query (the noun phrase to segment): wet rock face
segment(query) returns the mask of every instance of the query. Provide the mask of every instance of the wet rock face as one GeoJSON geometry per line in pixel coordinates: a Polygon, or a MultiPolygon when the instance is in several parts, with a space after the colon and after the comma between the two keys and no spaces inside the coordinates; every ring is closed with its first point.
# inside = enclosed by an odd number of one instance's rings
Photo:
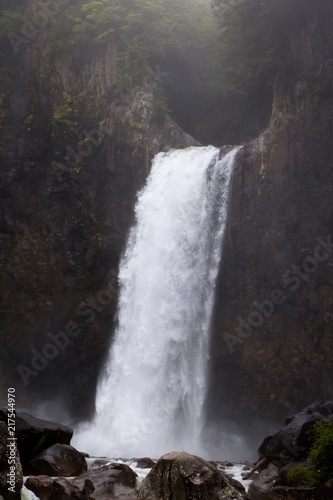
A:
{"type": "MultiPolygon", "coordinates": [[[[15,418],[15,434],[17,445],[19,451],[21,463],[24,464],[29,461],[41,452],[51,446],[57,443],[66,445],[69,444],[73,435],[73,430],[66,426],[56,423],[37,418],[24,412],[17,412],[15,418]]],[[[0,409],[0,420],[7,422],[8,418],[8,411],[4,409],[0,409]]]]}
{"type": "Polygon", "coordinates": [[[309,480],[299,484],[288,475],[296,467],[312,474],[315,468],[310,456],[310,451],[313,444],[311,437],[312,426],[319,420],[332,419],[333,401],[322,401],[308,406],[292,417],[286,420],[286,425],[273,436],[266,437],[258,450],[260,459],[252,474],[256,471],[256,475],[248,490],[250,500],[287,500],[291,499],[300,500],[311,499],[315,500],[332,498],[332,479],[314,487],[309,480]]]}
{"type": "Polygon", "coordinates": [[[39,475],[60,476],[67,477],[79,475],[87,470],[87,465],[83,455],[70,445],[59,444],[55,444],[34,457],[31,461],[24,465],[24,475],[39,475]]]}
{"type": "Polygon", "coordinates": [[[83,487],[81,488],[73,486],[70,481],[64,478],[55,478],[43,475],[34,476],[28,477],[25,483],[26,488],[30,490],[42,500],[74,500],[78,499],[85,500],[94,500],[94,497],[90,496],[94,489],[92,483],[87,480],[83,487]]]}
{"type": "Polygon", "coordinates": [[[74,478],[67,478],[60,477],[54,478],[44,475],[38,475],[29,477],[25,482],[25,486],[41,498],[41,500],[59,500],[57,499],[70,500],[79,499],[84,500],[88,500],[92,499],[97,500],[133,500],[137,499],[136,482],[136,475],[127,465],[115,463],[105,466],[96,468],[89,470],[74,478]]]}
{"type": "Polygon", "coordinates": [[[261,460],[263,458],[277,466],[280,467],[296,460],[304,459],[309,455],[310,449],[312,443],[309,437],[309,432],[316,421],[332,418],[333,410],[333,401],[320,402],[310,405],[292,417],[287,419],[285,426],[273,436],[266,438],[258,449],[261,460]]]}
{"type": "Polygon", "coordinates": [[[139,491],[139,500],[162,500],[172,498],[177,498],[178,500],[197,499],[208,499],[212,500],[231,499],[246,499],[247,495],[241,485],[239,489],[235,488],[228,480],[213,464],[202,459],[184,452],[172,452],[162,456],[144,480],[139,491]]]}
{"type": "Polygon", "coordinates": [[[331,89],[333,53],[331,39],[332,5],[327,1],[323,1],[319,10],[314,4],[311,19],[300,16],[298,25],[290,36],[290,66],[277,77],[274,92],[274,103],[270,125],[259,138],[245,145],[238,155],[233,180],[230,211],[218,286],[213,328],[211,378],[209,404],[211,419],[218,420],[237,417],[247,429],[250,418],[264,419],[273,416],[282,418],[314,401],[332,397],[333,391],[332,365],[333,291],[333,179],[332,171],[333,152],[331,116],[328,111],[333,107],[333,98],[331,89]]]}
{"type": "MultiPolygon", "coordinates": [[[[118,289],[117,275],[119,259],[125,243],[128,230],[133,222],[133,207],[138,189],[142,186],[149,171],[151,157],[161,150],[198,144],[168,117],[156,117],[152,88],[149,82],[121,93],[116,91],[117,55],[115,47],[109,46],[94,55],[86,64],[80,65],[73,54],[49,56],[44,49],[48,42],[48,30],[42,30],[26,47],[22,45],[17,56],[17,71],[8,76],[3,87],[3,110],[4,114],[0,155],[0,190],[2,205],[0,213],[1,329],[1,389],[15,385],[22,405],[32,406],[40,400],[55,400],[56,417],[63,418],[58,399],[66,401],[66,410],[80,420],[92,414],[95,388],[99,369],[106,356],[114,326],[118,289]]],[[[32,8],[36,8],[36,3],[31,1],[32,8]]]]}
{"type": "Polygon", "coordinates": [[[155,464],[157,462],[154,462],[151,458],[147,457],[141,457],[143,458],[133,459],[133,462],[132,460],[131,465],[139,468],[146,469],[152,468],[155,464]]]}
{"type": "Polygon", "coordinates": [[[111,498],[115,500],[121,500],[126,498],[128,500],[134,500],[137,498],[136,483],[136,473],[125,464],[114,463],[109,465],[90,470],[73,479],[71,483],[74,487],[81,488],[88,480],[92,484],[94,488],[92,496],[96,500],[107,500],[111,498]]]}
{"type": "Polygon", "coordinates": [[[249,496],[250,500],[306,500],[314,498],[313,494],[315,490],[314,488],[299,487],[299,488],[290,487],[279,484],[279,469],[270,463],[269,467],[262,472],[256,478],[249,486],[249,496]]]}
{"type": "Polygon", "coordinates": [[[98,467],[87,471],[77,477],[68,479],[61,477],[53,478],[43,475],[31,476],[25,481],[25,486],[41,498],[41,500],[73,500],[77,499],[86,500],[137,500],[137,492],[135,488],[136,482],[136,475],[126,464],[111,464],[103,467],[98,467]]]}

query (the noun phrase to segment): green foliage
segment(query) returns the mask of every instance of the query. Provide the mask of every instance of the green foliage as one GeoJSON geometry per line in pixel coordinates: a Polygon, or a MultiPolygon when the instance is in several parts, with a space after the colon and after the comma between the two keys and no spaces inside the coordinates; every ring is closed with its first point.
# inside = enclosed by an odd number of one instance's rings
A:
{"type": "MultiPolygon", "coordinates": [[[[46,47],[50,55],[75,54],[73,69],[78,73],[94,56],[99,48],[107,45],[117,51],[116,73],[117,81],[113,91],[123,93],[146,80],[148,64],[154,71],[158,63],[170,76],[156,82],[160,85],[154,87],[154,106],[155,116],[162,118],[172,107],[174,119],[187,131],[195,135],[203,142],[230,143],[245,140],[262,128],[271,111],[272,85],[277,73],[288,66],[289,56],[288,49],[291,30],[299,25],[311,0],[213,0],[214,17],[208,6],[196,0],[72,0],[63,5],[48,27],[48,41],[46,47]],[[217,130],[216,139],[211,140],[211,130],[217,130]],[[257,130],[251,130],[253,122],[258,122],[257,130]]],[[[23,10],[26,3],[22,0],[11,0],[9,8],[0,12],[0,54],[2,58],[1,77],[16,69],[16,56],[7,35],[12,32],[21,33],[23,26],[23,10]]],[[[74,127],[77,109],[73,102],[66,102],[65,98],[54,112],[54,122],[74,127]]],[[[295,101],[304,97],[311,99],[321,92],[314,83],[300,89],[295,101]]],[[[40,80],[45,80],[50,73],[50,68],[40,68],[40,80]]],[[[282,98],[276,105],[283,110],[287,104],[282,98]]]]}
{"type": "Polygon", "coordinates": [[[8,1],[9,10],[2,10],[0,13],[0,49],[1,65],[0,76],[2,80],[5,76],[14,72],[16,68],[16,56],[12,46],[8,37],[11,33],[19,32],[22,28],[23,23],[22,19],[23,13],[23,7],[16,7],[15,2],[10,5],[8,1]]]}
{"type": "Polygon", "coordinates": [[[132,76],[137,73],[142,74],[148,59],[152,57],[163,57],[170,55],[177,57],[196,58],[196,56],[207,43],[212,43],[212,33],[216,34],[215,24],[207,8],[193,0],[99,0],[97,1],[75,1],[65,9],[58,17],[57,22],[53,29],[51,44],[51,51],[84,50],[84,55],[94,52],[96,45],[103,45],[109,42],[118,48],[118,53],[124,53],[127,60],[125,64],[120,64],[119,85],[122,90],[129,84],[129,80],[124,78],[124,68],[132,76]]]}
{"type": "Polygon", "coordinates": [[[21,30],[23,23],[22,19],[23,11],[22,7],[19,8],[4,10],[1,11],[0,22],[0,38],[7,37],[8,34],[19,31],[21,30]]]}
{"type": "Polygon", "coordinates": [[[296,487],[310,487],[318,485],[318,478],[316,472],[305,468],[300,466],[295,466],[289,470],[286,477],[288,485],[296,487]]]}
{"type": "Polygon", "coordinates": [[[140,122],[131,122],[131,127],[135,129],[142,130],[144,129],[144,124],[143,124],[140,122]]]}
{"type": "MultiPolygon", "coordinates": [[[[126,92],[135,85],[141,85],[147,76],[153,84],[155,79],[147,75],[147,65],[155,70],[157,64],[161,64],[161,70],[171,74],[170,83],[175,90],[180,87],[176,72],[178,68],[186,68],[186,79],[181,80],[181,86],[191,86],[192,92],[205,96],[212,91],[207,79],[209,63],[208,55],[216,41],[217,31],[216,25],[209,7],[194,0],[72,0],[61,8],[48,27],[48,40],[45,48],[48,52],[48,60],[52,60],[52,56],[75,54],[73,61],[73,70],[79,72],[94,57],[99,48],[107,45],[116,50],[117,56],[116,73],[117,81],[114,90],[120,93],[126,92]],[[193,73],[195,78],[189,77],[193,73]]],[[[9,31],[20,33],[24,23],[22,19],[23,11],[14,9],[3,13],[3,32],[6,36],[9,31]]],[[[54,113],[54,122],[68,126],[73,125],[73,105],[63,100],[54,113]]],[[[154,91],[155,97],[155,113],[157,117],[162,117],[169,111],[167,95],[169,88],[166,92],[162,87],[154,91]]],[[[49,76],[49,69],[40,68],[39,76],[42,81],[49,76]]],[[[157,79],[157,83],[166,89],[166,81],[157,79]]],[[[7,51],[15,58],[15,54],[11,47],[7,51]]],[[[36,40],[30,40],[33,45],[36,40]]]]}
{"type": "Polygon", "coordinates": [[[245,93],[248,86],[253,87],[258,85],[262,86],[266,85],[271,86],[278,71],[288,66],[289,62],[290,33],[294,32],[301,25],[306,16],[310,16],[314,5],[308,0],[289,0],[285,2],[278,0],[212,0],[219,20],[220,39],[215,48],[214,59],[220,70],[220,86],[224,91],[232,93],[236,92],[245,93]]]}
{"type": "Polygon", "coordinates": [[[54,121],[57,123],[66,125],[70,127],[77,125],[75,119],[78,115],[78,109],[77,111],[78,104],[78,100],[72,96],[65,92],[64,91],[60,105],[54,110],[54,121]]]}
{"type": "Polygon", "coordinates": [[[154,100],[154,111],[157,116],[158,117],[163,118],[169,111],[170,113],[170,109],[168,106],[168,99],[165,90],[160,85],[156,85],[153,90],[154,100]]]}
{"type": "MultiPolygon", "coordinates": [[[[217,127],[226,133],[224,143],[232,142],[236,139],[233,134],[229,135],[229,130],[238,130],[238,140],[248,140],[248,136],[258,133],[268,123],[271,113],[273,86],[277,73],[286,74],[294,69],[291,63],[290,42],[290,36],[306,25],[304,20],[313,18],[313,3],[309,0],[213,0],[214,10],[218,21],[219,39],[214,48],[211,60],[215,67],[215,71],[212,77],[212,83],[217,95],[214,113],[217,127]]],[[[283,109],[285,103],[281,100],[278,104],[279,109],[283,109]]]]}
{"type": "Polygon", "coordinates": [[[130,72],[130,66],[128,60],[129,59],[127,54],[122,52],[123,53],[119,53],[117,58],[118,64],[117,75],[116,73],[117,78],[116,91],[120,93],[125,92],[132,86],[133,82],[133,78],[130,72]]]}
{"type": "Polygon", "coordinates": [[[311,460],[315,467],[320,470],[325,471],[332,477],[333,473],[333,419],[331,418],[327,420],[321,420],[316,422],[312,430],[312,434],[314,441],[310,453],[311,460]]]}
{"type": "Polygon", "coordinates": [[[34,116],[33,114],[29,114],[26,118],[24,122],[28,129],[30,131],[34,116]]]}
{"type": "MultiPolygon", "coordinates": [[[[287,43],[287,35],[285,21],[288,8],[285,3],[278,0],[249,0],[238,3],[232,8],[225,10],[219,21],[220,39],[215,48],[213,58],[219,71],[219,88],[226,94],[247,94],[249,86],[253,87],[257,85],[264,86],[271,86],[283,60],[287,43]]],[[[215,6],[220,7],[226,2],[215,0],[215,6]]],[[[294,0],[290,0],[291,5],[294,0]]]]}
{"type": "Polygon", "coordinates": [[[302,85],[298,90],[297,95],[297,100],[299,101],[305,99],[309,100],[313,100],[315,96],[319,94],[321,91],[321,87],[318,83],[314,83],[305,81],[302,85]]]}
{"type": "Polygon", "coordinates": [[[100,248],[101,248],[103,239],[102,235],[100,233],[96,233],[94,237],[94,238],[98,243],[100,248]]]}
{"type": "Polygon", "coordinates": [[[100,121],[98,125],[99,129],[99,132],[102,137],[103,134],[105,125],[107,121],[105,117],[104,119],[100,121]]]}

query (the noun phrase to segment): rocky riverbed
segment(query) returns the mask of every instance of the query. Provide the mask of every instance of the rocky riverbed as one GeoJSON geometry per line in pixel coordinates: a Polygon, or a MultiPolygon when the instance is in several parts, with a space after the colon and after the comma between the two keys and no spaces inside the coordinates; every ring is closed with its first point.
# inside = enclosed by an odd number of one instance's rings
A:
{"type": "Polygon", "coordinates": [[[146,457],[126,460],[90,457],[70,445],[73,434],[72,429],[61,424],[39,419],[25,413],[17,413],[15,421],[15,437],[9,428],[7,409],[0,410],[0,499],[7,500],[133,500],[165,500],[169,499],[182,500],[294,500],[324,500],[333,498],[333,477],[317,487],[288,485],[287,472],[295,465],[309,466],[309,429],[319,420],[327,420],[333,415],[333,401],[314,403],[287,420],[285,426],[273,436],[266,437],[259,449],[259,461],[255,464],[208,461],[185,452],[169,452],[157,460],[146,457]]]}

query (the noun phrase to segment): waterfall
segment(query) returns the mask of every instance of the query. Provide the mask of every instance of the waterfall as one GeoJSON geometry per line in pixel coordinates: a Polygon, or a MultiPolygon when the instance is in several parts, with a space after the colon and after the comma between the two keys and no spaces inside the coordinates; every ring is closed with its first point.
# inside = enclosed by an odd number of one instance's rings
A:
{"type": "Polygon", "coordinates": [[[214,290],[221,254],[221,245],[226,219],[233,160],[239,148],[234,149],[219,160],[220,150],[212,146],[174,150],[156,155],[146,185],[139,194],[135,211],[136,223],[130,232],[126,250],[121,261],[119,274],[120,290],[117,331],[110,352],[106,371],[98,389],[96,404],[96,417],[94,423],[77,437],[82,448],[93,454],[117,457],[149,456],[157,458],[167,451],[178,450],[204,455],[200,442],[206,386],[210,321],[214,298],[214,290]]]}

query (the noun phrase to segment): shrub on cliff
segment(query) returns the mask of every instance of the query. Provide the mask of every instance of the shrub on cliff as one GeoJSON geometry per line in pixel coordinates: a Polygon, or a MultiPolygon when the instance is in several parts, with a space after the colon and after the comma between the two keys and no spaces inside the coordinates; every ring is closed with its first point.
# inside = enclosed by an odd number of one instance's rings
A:
{"type": "Polygon", "coordinates": [[[313,441],[309,454],[312,466],[312,470],[299,466],[300,465],[294,467],[288,472],[287,477],[288,484],[295,486],[315,486],[319,485],[333,477],[333,418],[325,420],[320,420],[316,422],[309,432],[309,435],[312,437],[313,441]]]}
{"type": "Polygon", "coordinates": [[[316,476],[316,472],[305,468],[301,466],[293,466],[287,474],[286,478],[287,478],[288,485],[296,487],[313,487],[318,485],[318,479],[316,476]]]}
{"type": "Polygon", "coordinates": [[[314,466],[320,473],[324,481],[325,481],[333,476],[333,418],[329,418],[331,419],[316,422],[312,430],[314,441],[310,453],[311,460],[314,466]]]}

